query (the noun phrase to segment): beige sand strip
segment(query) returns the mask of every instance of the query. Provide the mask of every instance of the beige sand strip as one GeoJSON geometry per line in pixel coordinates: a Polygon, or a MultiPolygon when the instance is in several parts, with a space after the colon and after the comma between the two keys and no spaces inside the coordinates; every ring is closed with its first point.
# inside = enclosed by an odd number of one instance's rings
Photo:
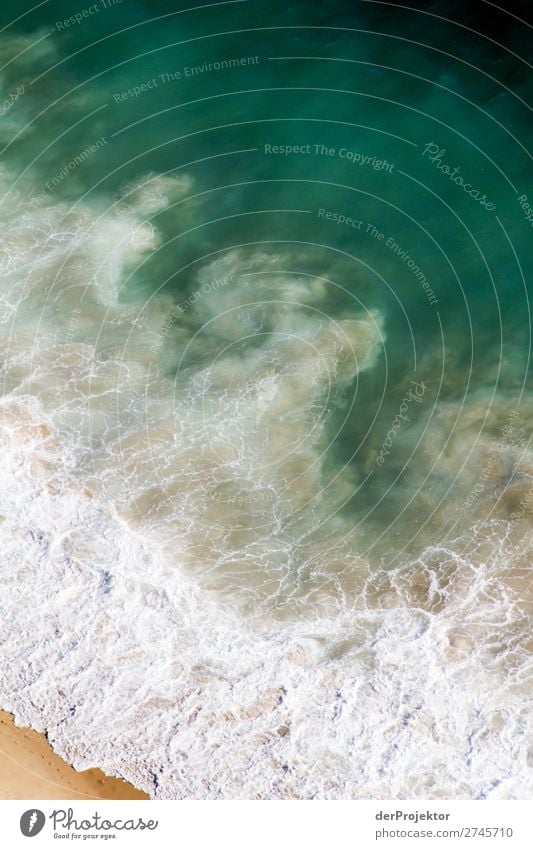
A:
{"type": "Polygon", "coordinates": [[[12,714],[0,711],[0,799],[33,799],[37,800],[58,799],[148,799],[147,795],[121,779],[106,776],[102,771],[96,768],[78,772],[54,753],[44,735],[27,728],[15,727],[12,714]]]}

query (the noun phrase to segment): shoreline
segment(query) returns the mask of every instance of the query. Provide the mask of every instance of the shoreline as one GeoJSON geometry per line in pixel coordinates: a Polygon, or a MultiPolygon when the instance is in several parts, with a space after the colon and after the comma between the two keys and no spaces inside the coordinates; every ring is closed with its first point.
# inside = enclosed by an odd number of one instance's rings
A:
{"type": "Polygon", "coordinates": [[[79,772],[53,751],[44,734],[30,728],[15,725],[13,714],[0,710],[0,799],[31,799],[39,800],[60,799],[71,800],[94,799],[146,800],[150,797],[123,779],[109,776],[96,767],[79,772]]]}

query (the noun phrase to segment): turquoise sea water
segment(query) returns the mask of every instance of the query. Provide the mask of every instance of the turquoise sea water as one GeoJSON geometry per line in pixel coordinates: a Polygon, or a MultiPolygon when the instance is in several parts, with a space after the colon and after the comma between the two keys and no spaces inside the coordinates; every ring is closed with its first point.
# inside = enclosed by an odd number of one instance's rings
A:
{"type": "Polygon", "coordinates": [[[530,43],[525,4],[501,11],[486,4],[432,3],[411,9],[392,3],[219,3],[190,9],[166,2],[12,4],[2,15],[1,221],[3,398],[6,469],[2,498],[8,643],[17,645],[2,702],[33,724],[57,729],[57,746],[70,760],[107,766],[164,798],[414,796],[519,798],[530,792],[524,748],[532,462],[529,445],[531,207],[527,49],[530,43]],[[21,583],[47,600],[42,621],[28,637],[15,590],[21,583]],[[102,713],[110,722],[109,740],[96,742],[87,713],[103,673],[102,713]],[[274,708],[292,729],[273,754],[257,754],[257,735],[275,732],[274,708]],[[131,751],[140,721],[152,723],[146,742],[131,751]],[[125,731],[112,730],[114,718],[131,699],[125,731]],[[177,765],[182,750],[194,761],[185,775],[177,765]],[[250,778],[241,790],[234,778],[244,763],[250,778]],[[382,749],[383,729],[394,723],[388,752],[382,749]],[[62,723],[68,701],[83,709],[62,723]],[[419,717],[406,736],[400,716],[419,717]],[[214,773],[207,760],[225,742],[214,773]],[[466,757],[474,735],[487,742],[466,757]],[[28,668],[38,670],[58,666],[57,680],[28,668]],[[190,717],[195,734],[177,729],[190,717]],[[118,762],[109,745],[123,745],[118,762]],[[290,764],[279,779],[278,759],[290,764]]]}

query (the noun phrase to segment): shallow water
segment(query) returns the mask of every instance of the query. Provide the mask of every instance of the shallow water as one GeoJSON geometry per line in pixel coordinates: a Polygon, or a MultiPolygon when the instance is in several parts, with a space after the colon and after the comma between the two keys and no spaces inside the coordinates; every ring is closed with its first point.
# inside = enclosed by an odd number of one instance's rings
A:
{"type": "Polygon", "coordinates": [[[1,624],[4,651],[0,704],[37,729],[46,728],[54,748],[76,765],[121,774],[158,798],[521,798],[532,794],[528,739],[530,668],[532,461],[530,446],[528,251],[528,140],[525,27],[507,16],[479,21],[467,5],[434,3],[421,14],[378,4],[329,4],[327,9],[239,2],[175,13],[175,4],[103,4],[76,24],[71,3],[45,4],[2,30],[0,48],[3,70],[0,345],[2,349],[1,624]],[[464,28],[428,15],[456,17],[464,28]]]}

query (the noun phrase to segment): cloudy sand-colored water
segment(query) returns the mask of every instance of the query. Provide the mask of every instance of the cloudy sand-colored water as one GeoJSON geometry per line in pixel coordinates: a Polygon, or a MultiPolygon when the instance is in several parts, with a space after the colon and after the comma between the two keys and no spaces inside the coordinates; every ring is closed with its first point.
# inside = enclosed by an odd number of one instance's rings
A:
{"type": "Polygon", "coordinates": [[[154,1],[101,5],[78,21],[69,3],[47,3],[11,23],[0,34],[2,77],[0,248],[1,453],[0,494],[0,706],[46,737],[54,751],[78,771],[97,766],[158,799],[522,799],[531,797],[531,575],[533,480],[529,289],[531,230],[525,23],[503,10],[480,15],[473,4],[423,4],[420,11],[373,3],[293,4],[226,3],[195,10],[154,1]]]}

